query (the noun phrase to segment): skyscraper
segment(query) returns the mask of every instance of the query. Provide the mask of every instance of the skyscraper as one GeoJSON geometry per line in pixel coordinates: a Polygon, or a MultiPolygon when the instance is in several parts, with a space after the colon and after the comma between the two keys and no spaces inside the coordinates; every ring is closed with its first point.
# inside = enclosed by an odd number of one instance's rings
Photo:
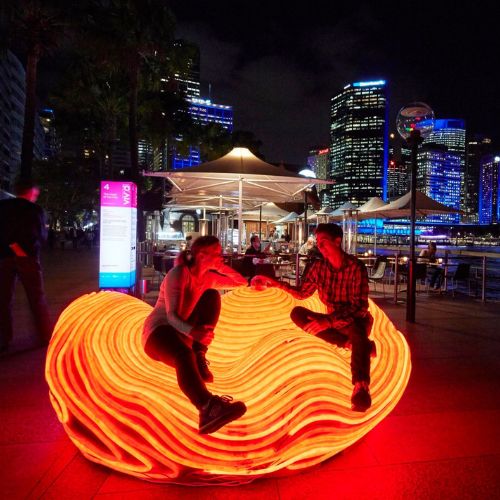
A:
{"type": "MultiPolygon", "coordinates": [[[[26,97],[25,88],[25,70],[18,58],[9,50],[0,53],[0,190],[11,191],[16,177],[19,173],[23,135],[25,101],[26,97]]],[[[44,154],[44,133],[39,119],[35,119],[33,154],[35,159],[41,159],[44,154]]]]}
{"type": "Polygon", "coordinates": [[[360,205],[375,195],[385,199],[387,195],[388,135],[388,109],[387,86],[384,80],[378,81],[356,82],[345,86],[342,92],[331,99],[330,142],[330,160],[329,177],[336,182],[329,190],[326,203],[334,209],[346,201],[360,205]]]}
{"type": "MultiPolygon", "coordinates": [[[[210,99],[191,98],[187,99],[189,105],[188,112],[195,124],[206,125],[210,123],[214,123],[231,133],[233,129],[233,111],[232,106],[212,103],[210,99]]],[[[176,169],[195,166],[201,163],[200,151],[192,145],[188,156],[183,156],[176,152],[173,157],[172,168],[176,169]]]]}
{"type": "Polygon", "coordinates": [[[481,160],[479,187],[479,224],[490,224],[500,222],[500,155],[488,155],[481,160]]]}
{"type": "MultiPolygon", "coordinates": [[[[435,144],[424,144],[419,149],[417,157],[417,189],[433,199],[451,208],[460,209],[461,187],[461,156],[459,153],[450,151],[447,146],[435,144]]],[[[459,214],[429,215],[426,220],[429,222],[454,224],[459,222],[459,214]]]]}
{"type": "MultiPolygon", "coordinates": [[[[322,147],[324,148],[314,148],[310,149],[308,155],[307,160],[307,164],[310,169],[314,172],[317,178],[323,179],[327,179],[328,172],[329,158],[329,148],[322,147]]],[[[317,184],[316,188],[323,207],[323,200],[322,194],[326,188],[327,184],[317,184]]]]}
{"type": "Polygon", "coordinates": [[[465,146],[466,132],[465,121],[461,119],[436,119],[434,125],[434,130],[423,140],[423,145],[430,144],[445,145],[450,153],[455,153],[459,156],[460,162],[460,205],[462,205],[464,197],[464,187],[465,165],[466,156],[465,153],[465,146]]]}
{"type": "Polygon", "coordinates": [[[190,42],[183,40],[176,40],[173,45],[180,50],[183,50],[189,52],[187,59],[187,68],[174,74],[173,82],[175,82],[176,90],[187,98],[196,98],[200,97],[200,52],[198,46],[190,42]]]}
{"type": "Polygon", "coordinates": [[[477,134],[467,141],[466,148],[466,156],[462,205],[462,209],[464,213],[461,220],[466,223],[476,224],[479,223],[479,202],[481,162],[484,156],[492,153],[492,142],[490,138],[482,135],[477,134]]]}

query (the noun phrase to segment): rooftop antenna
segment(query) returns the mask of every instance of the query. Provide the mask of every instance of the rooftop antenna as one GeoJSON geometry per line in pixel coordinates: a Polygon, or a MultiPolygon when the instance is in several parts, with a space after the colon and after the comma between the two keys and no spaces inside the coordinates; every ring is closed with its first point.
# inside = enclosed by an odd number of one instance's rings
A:
{"type": "Polygon", "coordinates": [[[208,86],[208,97],[210,101],[211,99],[211,83],[209,83],[208,86]]]}

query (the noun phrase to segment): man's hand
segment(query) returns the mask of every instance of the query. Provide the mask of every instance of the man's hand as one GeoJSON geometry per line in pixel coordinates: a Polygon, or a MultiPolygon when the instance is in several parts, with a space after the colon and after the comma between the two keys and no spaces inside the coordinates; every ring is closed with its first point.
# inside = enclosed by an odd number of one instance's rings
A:
{"type": "Polygon", "coordinates": [[[255,275],[251,280],[250,285],[251,287],[256,289],[257,290],[264,290],[266,287],[271,286],[276,286],[277,282],[271,278],[263,275],[255,275]]]}
{"type": "Polygon", "coordinates": [[[211,343],[214,337],[214,332],[212,328],[207,326],[195,326],[191,331],[189,335],[193,340],[199,342],[207,347],[211,343]]]}

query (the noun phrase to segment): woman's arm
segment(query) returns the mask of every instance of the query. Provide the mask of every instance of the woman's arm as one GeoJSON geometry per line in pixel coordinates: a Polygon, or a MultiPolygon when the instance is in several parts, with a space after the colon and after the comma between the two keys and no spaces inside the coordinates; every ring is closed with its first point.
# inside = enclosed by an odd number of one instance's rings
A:
{"type": "Polygon", "coordinates": [[[222,264],[219,268],[211,271],[209,273],[212,280],[212,287],[216,289],[221,289],[236,288],[240,286],[245,286],[248,284],[246,279],[239,273],[230,267],[224,264],[222,264]]]}

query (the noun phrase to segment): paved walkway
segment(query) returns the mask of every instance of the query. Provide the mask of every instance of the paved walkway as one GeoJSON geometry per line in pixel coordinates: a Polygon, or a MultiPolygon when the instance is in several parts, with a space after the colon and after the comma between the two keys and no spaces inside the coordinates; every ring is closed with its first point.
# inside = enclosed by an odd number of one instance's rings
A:
{"type": "MultiPolygon", "coordinates": [[[[195,498],[324,499],[475,498],[480,499],[499,498],[500,484],[500,335],[499,331],[500,315],[498,304],[488,304],[467,300],[420,294],[417,303],[417,324],[406,325],[404,306],[396,306],[381,298],[376,300],[407,337],[412,351],[413,370],[409,385],[402,399],[391,415],[356,444],[319,466],[295,475],[274,479],[262,479],[248,485],[231,488],[204,487],[196,488],[148,483],[116,473],[85,460],[64,433],[50,404],[44,376],[44,349],[38,349],[22,291],[18,289],[15,311],[16,331],[12,352],[0,359],[0,498],[7,498],[195,498]]],[[[72,300],[80,295],[97,289],[97,251],[58,250],[44,256],[47,294],[55,317],[72,300]]]]}

